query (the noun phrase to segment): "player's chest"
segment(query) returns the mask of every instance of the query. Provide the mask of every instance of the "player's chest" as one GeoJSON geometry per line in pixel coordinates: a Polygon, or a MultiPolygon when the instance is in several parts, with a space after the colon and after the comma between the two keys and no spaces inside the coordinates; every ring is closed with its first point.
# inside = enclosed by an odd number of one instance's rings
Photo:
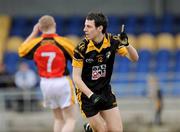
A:
{"type": "Polygon", "coordinates": [[[100,52],[96,51],[96,50],[89,52],[86,54],[85,53],[84,63],[87,65],[96,65],[104,63],[106,63],[113,58],[114,54],[111,50],[110,48],[105,48],[107,49],[104,49],[100,52]]]}

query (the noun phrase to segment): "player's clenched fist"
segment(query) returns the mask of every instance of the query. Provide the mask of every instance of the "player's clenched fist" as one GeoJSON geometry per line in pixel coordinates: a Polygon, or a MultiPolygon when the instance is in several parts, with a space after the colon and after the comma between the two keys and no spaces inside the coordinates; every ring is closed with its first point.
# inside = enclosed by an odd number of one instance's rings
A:
{"type": "Polygon", "coordinates": [[[90,100],[96,105],[103,103],[105,103],[106,102],[104,98],[99,95],[93,93],[90,97],[90,100]]]}

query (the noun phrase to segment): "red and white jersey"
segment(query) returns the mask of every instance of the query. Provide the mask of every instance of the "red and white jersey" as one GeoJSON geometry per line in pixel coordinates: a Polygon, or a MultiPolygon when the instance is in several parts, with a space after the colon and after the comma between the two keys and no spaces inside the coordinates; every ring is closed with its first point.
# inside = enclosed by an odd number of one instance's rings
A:
{"type": "Polygon", "coordinates": [[[66,59],[62,50],[56,46],[51,44],[45,44],[47,45],[40,46],[35,52],[34,56],[34,60],[37,66],[39,75],[42,77],[48,77],[46,78],[53,77],[58,77],[62,76],[65,70],[66,66],[66,59]]]}
{"type": "Polygon", "coordinates": [[[30,59],[33,59],[37,65],[38,73],[40,76],[41,77],[50,78],[61,77],[64,75],[69,75],[69,73],[67,69],[67,60],[70,59],[71,61],[74,47],[68,40],[63,37],[61,37],[56,34],[45,34],[41,36],[43,37],[37,38],[28,43],[22,45],[19,49],[19,54],[22,58],[23,57],[30,59]]]}

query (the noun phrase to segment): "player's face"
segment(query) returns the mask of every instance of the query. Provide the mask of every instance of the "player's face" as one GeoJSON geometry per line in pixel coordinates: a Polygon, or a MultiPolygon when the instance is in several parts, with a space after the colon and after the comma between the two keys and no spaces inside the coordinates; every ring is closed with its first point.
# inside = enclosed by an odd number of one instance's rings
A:
{"type": "Polygon", "coordinates": [[[85,33],[85,36],[89,39],[93,40],[97,37],[98,37],[101,32],[99,29],[100,28],[95,27],[95,23],[94,20],[87,20],[86,18],[84,29],[83,29],[85,33]]]}

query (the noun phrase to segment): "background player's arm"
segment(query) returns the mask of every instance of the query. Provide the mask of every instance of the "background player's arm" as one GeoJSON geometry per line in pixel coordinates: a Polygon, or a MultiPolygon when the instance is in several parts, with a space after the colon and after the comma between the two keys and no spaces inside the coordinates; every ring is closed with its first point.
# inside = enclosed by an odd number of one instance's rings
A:
{"type": "Polygon", "coordinates": [[[82,72],[82,68],[74,67],[73,68],[73,79],[76,85],[80,90],[82,92],[89,98],[90,98],[90,97],[93,93],[86,85],[83,81],[81,77],[82,72]]]}
{"type": "Polygon", "coordinates": [[[32,32],[31,33],[26,39],[23,43],[27,43],[36,37],[40,31],[39,28],[39,24],[37,23],[34,27],[32,32]]]}
{"type": "Polygon", "coordinates": [[[38,36],[39,30],[39,24],[36,24],[34,27],[32,32],[21,45],[18,50],[18,52],[20,57],[25,57],[36,45],[37,44],[43,39],[39,37],[40,38],[36,38],[37,34],[38,36]]]}

